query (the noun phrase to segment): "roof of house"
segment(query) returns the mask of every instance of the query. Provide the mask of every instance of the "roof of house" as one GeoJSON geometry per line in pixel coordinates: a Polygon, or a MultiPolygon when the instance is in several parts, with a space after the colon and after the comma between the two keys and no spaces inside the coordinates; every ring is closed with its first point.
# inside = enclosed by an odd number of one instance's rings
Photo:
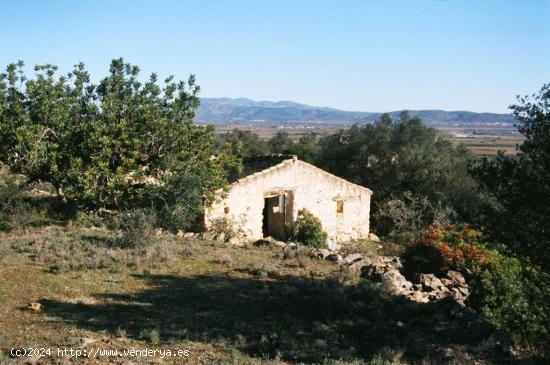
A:
{"type": "Polygon", "coordinates": [[[244,157],[243,160],[243,167],[241,172],[235,172],[230,176],[229,181],[231,183],[237,182],[238,180],[243,178],[268,169],[277,165],[287,160],[293,160],[298,158],[294,155],[278,154],[273,154],[269,155],[260,155],[244,157]]]}
{"type": "Polygon", "coordinates": [[[355,184],[349,181],[327,172],[315,166],[303,161],[299,160],[296,155],[273,154],[271,155],[264,155],[245,157],[243,160],[243,170],[239,173],[235,173],[230,177],[229,181],[231,185],[247,182],[259,176],[267,174],[288,164],[297,162],[298,163],[304,164],[335,180],[349,184],[359,189],[365,190],[372,195],[372,190],[360,185],[355,184]]]}

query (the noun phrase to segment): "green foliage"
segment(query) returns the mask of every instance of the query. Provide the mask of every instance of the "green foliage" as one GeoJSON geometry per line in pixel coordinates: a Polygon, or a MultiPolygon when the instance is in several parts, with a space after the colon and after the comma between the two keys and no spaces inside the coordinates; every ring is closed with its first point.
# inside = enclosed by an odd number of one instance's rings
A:
{"type": "Polygon", "coordinates": [[[172,231],[181,230],[187,231],[200,229],[200,217],[204,210],[203,199],[203,186],[200,178],[194,175],[179,175],[171,178],[166,185],[158,187],[154,190],[155,204],[157,214],[159,218],[158,221],[159,226],[172,231]]]}
{"type": "Polygon", "coordinates": [[[401,243],[406,243],[415,239],[425,226],[431,223],[431,216],[427,210],[432,209],[427,199],[413,196],[409,191],[402,195],[404,199],[394,199],[385,201],[378,205],[378,208],[373,216],[373,220],[376,221],[376,232],[382,236],[387,237],[393,241],[401,243]]]}
{"type": "Polygon", "coordinates": [[[292,141],[287,132],[280,131],[268,141],[270,148],[273,153],[296,155],[302,160],[311,163],[316,163],[320,149],[318,137],[315,133],[309,133],[300,137],[297,142],[292,141]]]}
{"type": "Polygon", "coordinates": [[[496,326],[512,334],[517,344],[527,347],[542,356],[550,356],[546,344],[550,335],[548,324],[550,320],[550,293],[547,289],[550,284],[550,275],[523,259],[508,256],[501,246],[487,244],[482,233],[466,225],[432,225],[425,231],[417,243],[408,247],[403,257],[405,274],[410,277],[417,273],[432,273],[441,274],[450,269],[461,271],[467,276],[472,293],[468,304],[478,310],[496,326]]]}
{"type": "MultiPolygon", "coordinates": [[[[356,125],[347,130],[342,130],[334,135],[323,138],[320,142],[319,164],[330,172],[358,184],[371,188],[375,193],[373,197],[373,214],[385,202],[396,199],[405,201],[412,198],[421,201],[425,198],[431,207],[422,218],[423,223],[428,225],[437,213],[445,212],[448,218],[468,221],[468,217],[478,213],[480,202],[476,183],[469,174],[468,167],[469,154],[463,146],[455,147],[447,140],[437,134],[436,130],[425,126],[419,118],[410,118],[407,113],[402,113],[400,121],[394,121],[386,114],[373,124],[361,126],[356,125]]],[[[393,203],[392,210],[405,210],[396,206],[402,203],[393,203]]],[[[382,221],[383,229],[388,230],[387,223],[382,221]]],[[[378,221],[374,218],[373,225],[378,229],[378,221]]]]}
{"type": "Polygon", "coordinates": [[[541,356],[549,357],[550,353],[547,346],[550,335],[550,329],[548,325],[550,321],[550,292],[547,290],[550,284],[550,276],[523,260],[502,255],[498,255],[490,264],[475,272],[470,283],[473,289],[473,294],[470,301],[473,306],[481,310],[482,314],[488,318],[493,324],[510,332],[518,344],[528,347],[541,356]]]}
{"type": "Polygon", "coordinates": [[[292,238],[298,242],[302,243],[302,244],[314,247],[326,247],[327,234],[323,230],[320,220],[309,211],[306,209],[299,209],[298,216],[294,224],[292,238]]]}
{"type": "Polygon", "coordinates": [[[277,153],[288,154],[293,146],[293,142],[286,131],[278,131],[276,135],[269,139],[268,144],[270,148],[273,153],[277,153]]]}
{"type": "Polygon", "coordinates": [[[270,145],[256,134],[250,131],[236,129],[228,133],[223,134],[218,137],[218,145],[222,148],[228,143],[231,147],[233,154],[245,157],[260,155],[267,155],[271,153],[271,149],[270,145]]]}
{"type": "Polygon", "coordinates": [[[158,84],[156,74],[152,74],[145,83],[138,81],[139,67],[125,63],[121,58],[111,61],[109,74],[96,85],[91,82],[83,64],[76,65],[74,70],[65,76],[56,76],[57,67],[51,65],[35,66],[36,79],[27,79],[22,72],[22,62],[8,66],[5,74],[0,75],[0,158],[16,172],[25,174],[30,181],[43,180],[52,183],[60,197],[90,207],[118,207],[126,208],[156,205],[166,201],[175,201],[171,188],[180,186],[179,176],[192,176],[200,182],[199,190],[208,205],[213,198],[213,191],[225,186],[227,171],[238,167],[238,161],[228,148],[219,149],[215,159],[216,143],[213,126],[198,126],[193,124],[194,113],[199,104],[199,88],[193,75],[185,82],[175,82],[172,77],[167,78],[162,86],[158,84]]]}
{"type": "Polygon", "coordinates": [[[442,274],[448,270],[456,270],[470,274],[479,270],[480,267],[490,262],[494,259],[496,252],[485,247],[482,233],[465,224],[447,225],[433,224],[422,232],[421,236],[416,240],[414,244],[409,245],[403,255],[404,263],[404,271],[407,276],[411,277],[416,273],[429,273],[442,274]]]}
{"type": "Polygon", "coordinates": [[[8,176],[4,178],[0,177],[0,231],[10,230],[22,224],[21,220],[24,219],[25,212],[28,208],[28,204],[25,202],[24,195],[26,188],[26,184],[17,181],[16,177],[12,176],[8,176]]]}
{"type": "Polygon", "coordinates": [[[155,239],[155,227],[157,223],[157,217],[154,211],[143,209],[134,209],[122,214],[119,221],[119,227],[122,232],[122,235],[119,240],[119,245],[124,248],[145,248],[152,245],[155,239]]]}
{"type": "Polygon", "coordinates": [[[550,232],[547,228],[550,224],[550,83],[544,86],[536,96],[519,98],[519,103],[511,107],[519,122],[519,131],[526,137],[525,141],[520,147],[521,155],[518,157],[499,154],[496,159],[485,159],[479,165],[474,167],[473,172],[488,197],[485,213],[482,220],[476,223],[485,225],[494,239],[505,243],[518,254],[529,258],[540,265],[547,271],[550,266],[550,232]]]}

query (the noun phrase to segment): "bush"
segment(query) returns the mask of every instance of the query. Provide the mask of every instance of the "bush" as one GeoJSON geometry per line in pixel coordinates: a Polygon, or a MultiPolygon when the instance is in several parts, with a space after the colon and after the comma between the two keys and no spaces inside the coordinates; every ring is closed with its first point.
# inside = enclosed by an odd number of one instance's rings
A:
{"type": "Polygon", "coordinates": [[[545,344],[550,336],[550,331],[547,325],[550,321],[550,293],[547,289],[550,285],[550,276],[527,261],[508,256],[501,246],[485,243],[483,233],[465,224],[461,225],[433,225],[426,229],[417,243],[408,247],[404,255],[404,271],[406,276],[410,277],[416,273],[432,273],[439,274],[450,269],[461,271],[466,274],[473,293],[468,300],[470,305],[479,311],[494,325],[509,332],[518,344],[529,347],[531,351],[543,356],[550,356],[545,344]]]}
{"type": "Polygon", "coordinates": [[[157,222],[157,217],[154,211],[143,209],[134,209],[127,212],[121,216],[119,224],[122,231],[122,235],[119,242],[121,247],[137,248],[150,246],[154,242],[155,236],[155,226],[157,222]]]}
{"type": "Polygon", "coordinates": [[[413,244],[408,246],[403,256],[404,262],[404,271],[406,276],[410,277],[416,273],[430,273],[439,274],[451,269],[461,271],[467,273],[471,273],[479,269],[479,267],[491,261],[496,253],[483,246],[483,236],[481,232],[474,229],[467,225],[442,225],[434,224],[427,228],[422,234],[418,241],[413,244]]]}
{"type": "Polygon", "coordinates": [[[550,321],[550,293],[547,289],[550,285],[550,276],[527,262],[519,259],[498,255],[491,263],[472,276],[470,283],[473,293],[470,299],[470,304],[477,309],[495,325],[510,332],[516,343],[527,347],[533,352],[544,357],[550,357],[550,352],[547,345],[550,338],[550,329],[548,325],[550,321]]]}
{"type": "Polygon", "coordinates": [[[172,231],[183,230],[181,231],[198,230],[197,223],[203,212],[204,203],[203,200],[202,185],[199,177],[192,175],[179,175],[170,179],[169,183],[157,189],[159,190],[154,194],[157,198],[156,210],[159,218],[158,223],[164,228],[172,231]]]}
{"type": "Polygon", "coordinates": [[[323,231],[321,223],[319,219],[306,209],[301,209],[298,213],[298,217],[293,228],[292,238],[296,241],[305,245],[320,248],[326,246],[327,234],[323,231]]]}
{"type": "Polygon", "coordinates": [[[432,207],[426,197],[413,196],[411,192],[406,192],[401,199],[393,199],[381,203],[373,216],[373,222],[376,227],[376,230],[380,235],[396,242],[405,243],[410,242],[417,238],[419,233],[431,223],[433,219],[432,207]]]}
{"type": "Polygon", "coordinates": [[[28,206],[24,199],[23,193],[26,191],[26,185],[17,182],[15,176],[8,176],[2,182],[0,179],[0,231],[10,230],[18,226],[24,225],[25,216],[24,216],[28,206]]]}

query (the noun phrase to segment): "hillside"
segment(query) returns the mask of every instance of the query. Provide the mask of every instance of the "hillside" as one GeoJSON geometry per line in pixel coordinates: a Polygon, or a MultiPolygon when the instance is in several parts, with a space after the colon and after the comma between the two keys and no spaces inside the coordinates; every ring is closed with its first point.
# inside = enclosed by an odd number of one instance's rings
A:
{"type": "MultiPolygon", "coordinates": [[[[290,101],[280,101],[276,102],[266,101],[255,101],[244,98],[233,99],[229,98],[202,98],[200,107],[197,113],[197,121],[202,122],[229,122],[238,121],[261,122],[291,122],[304,121],[324,123],[362,123],[371,122],[379,118],[382,113],[376,112],[357,112],[345,111],[333,108],[311,106],[290,101]]],[[[427,124],[472,124],[495,123],[513,124],[515,119],[511,114],[480,113],[465,111],[421,110],[413,110],[409,112],[413,116],[417,115],[427,124]]],[[[400,111],[391,111],[391,116],[397,118],[400,111]]]]}

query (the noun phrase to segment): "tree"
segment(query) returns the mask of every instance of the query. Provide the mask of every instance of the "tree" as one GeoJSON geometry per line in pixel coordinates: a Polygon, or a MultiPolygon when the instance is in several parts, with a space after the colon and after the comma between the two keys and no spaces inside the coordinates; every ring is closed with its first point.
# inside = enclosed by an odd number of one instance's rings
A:
{"type": "Polygon", "coordinates": [[[273,153],[289,154],[291,149],[293,145],[293,141],[290,138],[287,132],[283,131],[278,131],[276,135],[269,139],[268,143],[273,153]]]}
{"type": "MultiPolygon", "coordinates": [[[[424,211],[423,221],[429,224],[435,217],[442,218],[442,212],[452,219],[459,218],[465,220],[477,213],[479,202],[476,182],[468,173],[468,151],[462,146],[454,147],[449,141],[439,135],[434,129],[426,127],[419,118],[411,118],[405,111],[399,121],[393,121],[389,115],[385,114],[375,123],[362,126],[357,125],[324,138],[320,142],[321,149],[318,161],[321,166],[337,175],[356,183],[371,188],[374,192],[373,214],[379,205],[393,199],[404,201],[415,199],[426,199],[432,208],[424,211]]],[[[373,222],[376,227],[376,213],[373,222]]]]}
{"type": "Polygon", "coordinates": [[[235,129],[228,133],[223,134],[218,137],[219,141],[219,147],[223,149],[227,143],[230,145],[233,153],[245,157],[245,156],[266,155],[271,153],[271,149],[268,143],[260,138],[258,135],[250,131],[246,130],[235,129]]]}
{"type": "Polygon", "coordinates": [[[238,166],[238,160],[227,147],[217,151],[213,126],[198,126],[193,124],[195,111],[199,104],[199,87],[193,74],[185,81],[175,82],[171,76],[160,87],[155,73],[145,83],[138,81],[139,67],[124,62],[122,58],[111,61],[109,74],[96,85],[91,82],[83,64],[79,64],[67,75],[57,76],[57,67],[51,65],[35,66],[36,75],[35,79],[27,79],[22,72],[23,63],[10,64],[5,73],[0,75],[0,158],[16,172],[25,174],[30,181],[43,180],[53,183],[61,198],[87,207],[130,207],[142,205],[163,205],[175,199],[170,197],[182,176],[188,176],[190,181],[198,181],[199,194],[208,203],[213,197],[213,191],[225,185],[227,171],[238,166]]]}
{"type": "Polygon", "coordinates": [[[500,154],[494,159],[485,159],[473,169],[474,174],[486,193],[491,198],[492,205],[487,205],[484,223],[493,238],[506,243],[516,253],[542,265],[545,270],[550,269],[550,225],[550,84],[545,84],[539,93],[530,97],[518,97],[519,104],[510,106],[519,122],[518,129],[525,137],[524,143],[519,147],[520,155],[516,157],[500,154]]]}

